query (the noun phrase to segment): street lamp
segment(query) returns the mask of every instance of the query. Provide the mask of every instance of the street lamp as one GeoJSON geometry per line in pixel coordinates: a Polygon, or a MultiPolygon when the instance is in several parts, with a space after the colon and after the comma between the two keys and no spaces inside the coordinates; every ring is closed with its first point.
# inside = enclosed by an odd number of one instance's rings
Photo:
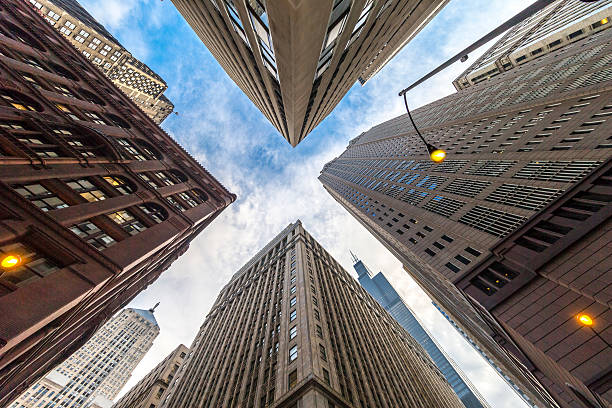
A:
{"type": "Polygon", "coordinates": [[[583,313],[580,314],[576,316],[576,317],[579,322],[583,325],[590,328],[597,337],[604,342],[607,346],[612,348],[612,345],[605,340],[592,326],[593,326],[594,322],[593,318],[587,314],[583,313]]]}
{"type": "Polygon", "coordinates": [[[443,162],[446,157],[447,153],[443,150],[436,147],[426,141],[418,129],[411,115],[410,111],[408,107],[406,93],[403,93],[404,100],[406,109],[411,122],[414,128],[418,135],[425,145],[429,154],[431,160],[435,163],[439,163],[443,162]]]}
{"type": "Polygon", "coordinates": [[[21,262],[21,258],[17,255],[10,255],[12,254],[4,256],[2,259],[0,263],[3,268],[9,269],[19,265],[21,262]]]}

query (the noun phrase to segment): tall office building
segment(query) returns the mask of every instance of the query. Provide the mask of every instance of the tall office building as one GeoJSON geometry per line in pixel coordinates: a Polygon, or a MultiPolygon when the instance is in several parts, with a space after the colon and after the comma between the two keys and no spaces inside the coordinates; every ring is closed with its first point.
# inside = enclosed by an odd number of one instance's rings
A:
{"type": "Polygon", "coordinates": [[[217,217],[236,198],[142,112],[78,51],[21,0],[5,0],[0,5],[0,315],[0,405],[7,405],[53,367],[77,350],[105,322],[152,282],[188,249],[190,241],[217,217]]]}
{"type": "Polygon", "coordinates": [[[113,408],[153,408],[160,407],[160,405],[167,395],[169,385],[178,372],[180,368],[186,360],[189,350],[187,347],[181,344],[162,361],[141,380],[127,393],[113,405],[113,408]]]}
{"type": "Polygon", "coordinates": [[[453,83],[457,90],[463,89],[474,84],[481,82],[561,48],[572,42],[580,41],[589,36],[612,26],[611,0],[602,0],[591,2],[579,0],[561,0],[551,2],[548,6],[524,20],[510,29],[488,50],[465,70],[453,83]]]}
{"type": "Polygon", "coordinates": [[[171,0],[225,71],[291,145],[296,146],[330,113],[356,81],[364,83],[374,75],[441,10],[448,0],[388,0],[384,1],[362,0],[300,0],[278,1],[252,0],[171,0]]]}
{"type": "Polygon", "coordinates": [[[93,64],[108,77],[112,80],[114,84],[137,104],[152,120],[159,124],[173,111],[174,106],[163,93],[167,90],[167,83],[145,64],[133,56],[127,49],[75,0],[28,0],[32,5],[47,22],[57,30],[93,64]]]}
{"type": "Polygon", "coordinates": [[[489,408],[488,404],[465,375],[444,352],[419,321],[397,292],[382,273],[374,275],[364,263],[353,255],[354,268],[358,275],[358,280],[361,286],[405,329],[425,350],[449,383],[455,393],[466,408],[489,408]]]}
{"type": "Polygon", "coordinates": [[[7,408],[29,408],[58,406],[62,407],[81,408],[90,407],[94,404],[104,408],[110,408],[113,400],[130,377],[132,372],[151,347],[160,330],[153,313],[154,309],[144,310],[127,308],[103,325],[84,345],[47,375],[33,385],[11,404],[7,408]]]}
{"type": "Polygon", "coordinates": [[[612,30],[606,30],[418,109],[413,114],[427,141],[448,151],[448,159],[440,165],[430,161],[406,114],[377,126],[353,139],[344,153],[324,167],[320,179],[328,191],[396,255],[419,284],[538,405],[545,405],[528,380],[510,360],[521,361],[562,407],[606,405],[597,399],[610,400],[610,371],[604,362],[612,361],[612,349],[601,339],[610,337],[610,261],[605,258],[609,238],[604,235],[610,211],[609,198],[610,135],[607,126],[612,110],[612,70],[609,66],[612,53],[612,30]],[[585,310],[596,317],[597,327],[582,327],[575,316],[585,310]],[[579,263],[576,254],[589,255],[589,262],[579,263]],[[491,343],[491,337],[503,350],[491,343]]]}
{"type": "Polygon", "coordinates": [[[222,290],[191,346],[192,353],[162,406],[174,408],[209,407],[299,407],[303,408],[368,407],[459,408],[463,406],[445,379],[424,350],[310,235],[298,221],[287,227],[240,269],[222,290]]]}
{"type": "Polygon", "coordinates": [[[519,386],[515,384],[509,376],[505,374],[503,370],[480,348],[476,342],[455,323],[449,315],[445,312],[434,302],[432,302],[433,305],[455,329],[482,357],[515,392],[522,398],[525,403],[534,408],[538,407],[531,401],[527,395],[519,386]]]}

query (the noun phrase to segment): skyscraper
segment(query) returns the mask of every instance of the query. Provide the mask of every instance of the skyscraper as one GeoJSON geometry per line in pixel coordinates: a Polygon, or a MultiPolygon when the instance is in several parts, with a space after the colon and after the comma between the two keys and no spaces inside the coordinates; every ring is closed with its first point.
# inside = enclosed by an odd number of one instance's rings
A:
{"type": "Polygon", "coordinates": [[[173,111],[174,106],[163,93],[167,90],[167,83],[145,64],[136,58],[109,32],[75,0],[27,0],[51,26],[57,30],[95,66],[101,71],[141,109],[154,121],[159,124],[173,111]]]}
{"type": "Polygon", "coordinates": [[[592,2],[577,0],[561,0],[554,2],[510,29],[489,49],[463,72],[453,83],[456,89],[459,90],[488,79],[561,48],[570,43],[580,41],[591,35],[611,27],[612,17],[611,8],[612,0],[603,0],[592,2]]]}
{"type": "Polygon", "coordinates": [[[151,347],[160,330],[153,313],[154,309],[145,310],[129,308],[124,310],[106,323],[78,350],[47,375],[33,385],[10,405],[9,408],[26,408],[58,406],[62,407],[81,408],[90,407],[93,403],[106,408],[112,407],[112,401],[131,376],[132,372],[151,347]]]}
{"type": "Polygon", "coordinates": [[[432,302],[433,305],[457,331],[483,358],[504,380],[529,406],[536,408],[538,407],[531,401],[527,395],[519,386],[515,384],[509,376],[505,374],[503,369],[502,369],[481,349],[476,342],[455,323],[450,316],[446,313],[434,302],[432,302]]]}
{"type": "Polygon", "coordinates": [[[610,209],[607,180],[611,146],[607,122],[611,114],[612,74],[610,67],[612,30],[605,30],[416,110],[415,120],[428,142],[448,150],[448,159],[440,165],[430,162],[406,115],[378,125],[352,140],[344,154],[326,165],[319,177],[327,190],[398,257],[417,282],[456,323],[539,405],[544,405],[526,374],[517,372],[527,368],[562,407],[606,405],[597,399],[610,399],[609,367],[602,367],[602,361],[612,361],[610,342],[609,298],[605,289],[611,273],[609,258],[605,260],[606,224],[610,209]],[[582,327],[575,316],[585,310],[596,317],[598,328],[582,327]],[[590,264],[575,265],[579,251],[591,255],[590,264]]]}
{"type": "Polygon", "coordinates": [[[167,395],[169,385],[178,372],[181,366],[186,360],[189,350],[187,347],[181,344],[153,369],[127,393],[113,405],[113,408],[158,408],[167,395]]]}
{"type": "Polygon", "coordinates": [[[384,1],[358,0],[265,1],[261,0],[173,0],[174,4],[225,71],[291,145],[296,146],[331,112],[357,80],[363,84],[374,75],[441,10],[448,0],[388,0],[384,1]]]}
{"type": "Polygon", "coordinates": [[[364,263],[353,255],[354,268],[358,275],[358,280],[360,284],[427,352],[466,408],[489,408],[488,404],[465,375],[444,352],[419,321],[397,292],[382,273],[374,275],[364,263]]]}
{"type": "Polygon", "coordinates": [[[213,221],[236,198],[141,111],[80,53],[22,0],[2,1],[0,8],[0,317],[0,407],[8,404],[39,378],[74,352],[105,322],[152,282],[188,249],[190,241],[213,221]]]}
{"type": "Polygon", "coordinates": [[[424,350],[310,235],[298,221],[287,227],[242,267],[222,290],[190,348],[193,352],[171,388],[163,406],[172,408],[211,407],[364,407],[461,408],[462,404],[424,350]]]}

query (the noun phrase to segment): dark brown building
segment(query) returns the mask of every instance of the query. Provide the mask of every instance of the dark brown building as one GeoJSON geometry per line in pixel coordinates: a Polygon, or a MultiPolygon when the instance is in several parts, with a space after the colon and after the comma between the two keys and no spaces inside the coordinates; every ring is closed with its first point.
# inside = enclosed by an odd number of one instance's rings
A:
{"type": "Polygon", "coordinates": [[[0,407],[15,398],[34,381],[76,350],[109,318],[152,282],[188,248],[189,242],[236,198],[229,192],[141,111],[98,70],[22,0],[8,0],[0,4],[0,261],[0,407]]]}
{"type": "Polygon", "coordinates": [[[287,227],[240,269],[222,290],[193,343],[190,356],[169,389],[167,398],[161,406],[170,408],[219,407],[348,408],[366,407],[455,408],[464,407],[426,352],[321,246],[297,221],[287,227]]]}
{"type": "Polygon", "coordinates": [[[612,114],[612,30],[604,30],[416,110],[414,116],[427,141],[448,151],[448,159],[441,164],[432,163],[405,115],[376,126],[351,141],[345,153],[325,166],[320,177],[327,191],[378,238],[401,260],[407,271],[434,300],[539,406],[604,407],[612,401],[611,347],[612,337],[610,307],[612,303],[609,219],[611,198],[609,165],[611,146],[609,122],[612,114]],[[575,316],[586,311],[596,322],[591,328],[582,326],[575,316]],[[538,388],[543,385],[556,403],[538,388]]]}

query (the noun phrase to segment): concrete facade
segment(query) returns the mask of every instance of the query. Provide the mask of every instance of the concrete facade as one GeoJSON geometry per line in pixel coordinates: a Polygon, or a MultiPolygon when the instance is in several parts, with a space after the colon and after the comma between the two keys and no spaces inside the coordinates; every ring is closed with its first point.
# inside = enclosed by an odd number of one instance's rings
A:
{"type": "Polygon", "coordinates": [[[163,94],[167,88],[165,81],[145,64],[137,59],[126,49],[98,22],[75,0],[23,0],[29,2],[40,15],[52,26],[58,31],[97,68],[113,81],[116,86],[124,93],[157,124],[161,124],[165,118],[173,112],[174,106],[163,94]]]}
{"type": "Polygon", "coordinates": [[[288,407],[295,408],[370,407],[459,408],[463,406],[445,379],[424,350],[321,246],[298,221],[287,227],[240,269],[223,289],[205,320],[191,347],[192,354],[172,385],[162,407],[174,408],[209,407],[288,407]]]}
{"type": "Polygon", "coordinates": [[[77,351],[48,374],[29,388],[7,408],[27,408],[61,406],[80,408],[92,407],[96,405],[106,408],[110,408],[111,402],[129,379],[133,371],[151,347],[160,330],[153,314],[153,310],[126,309],[106,323],[77,351]]]}
{"type": "Polygon", "coordinates": [[[290,0],[286,1],[234,0],[172,0],[175,5],[225,71],[291,145],[296,146],[330,113],[357,80],[364,83],[375,74],[442,9],[448,0],[391,0],[383,1],[361,0],[290,0]]]}
{"type": "Polygon", "coordinates": [[[180,368],[186,360],[190,350],[185,346],[181,344],[166,357],[127,393],[113,405],[113,408],[158,408],[167,395],[168,388],[171,382],[177,374],[180,368]]]}
{"type": "Polygon", "coordinates": [[[37,380],[83,345],[98,328],[152,282],[188,249],[190,241],[210,224],[236,198],[167,135],[107,78],[22,0],[11,0],[0,3],[0,256],[19,256],[19,264],[0,269],[0,346],[0,406],[8,404],[37,380]]]}
{"type": "MultiPolygon", "coordinates": [[[[501,311],[501,303],[491,301],[515,292],[517,301],[529,289],[525,282],[544,273],[544,264],[525,265],[519,275],[494,267],[483,275],[473,276],[472,271],[493,254],[495,246],[506,240],[532,217],[541,216],[546,208],[605,166],[610,157],[609,121],[612,92],[612,72],[608,67],[612,30],[604,30],[487,80],[415,110],[414,117],[425,138],[448,152],[448,159],[439,165],[430,162],[406,115],[379,125],[352,140],[342,155],[325,166],[320,177],[326,189],[402,261],[407,271],[436,302],[538,406],[586,407],[582,394],[595,406],[602,405],[611,385],[609,367],[603,368],[598,361],[610,361],[610,347],[603,348],[596,335],[580,327],[572,313],[577,305],[587,308],[594,302],[604,310],[594,308],[604,337],[609,335],[609,262],[602,261],[591,274],[582,268],[572,269],[571,281],[544,277],[549,290],[570,291],[548,310],[565,313],[541,328],[556,333],[546,345],[533,338],[525,340],[526,332],[513,324],[533,312],[516,305],[510,313],[518,313],[513,320],[501,311]],[[585,354],[580,347],[564,348],[574,332],[589,351],[585,354]],[[497,294],[497,287],[509,284],[497,294]]],[[[582,219],[598,219],[609,212],[609,195],[602,186],[591,191],[588,182],[583,193],[588,204],[571,203],[559,222],[546,220],[519,242],[535,251],[544,251],[558,240],[554,247],[569,250],[570,245],[581,245],[564,237],[568,228],[583,239],[603,231],[592,248],[594,262],[604,255],[596,249],[609,246],[604,223],[578,225],[582,219]]],[[[533,318],[527,325],[533,330],[533,318]]]]}

